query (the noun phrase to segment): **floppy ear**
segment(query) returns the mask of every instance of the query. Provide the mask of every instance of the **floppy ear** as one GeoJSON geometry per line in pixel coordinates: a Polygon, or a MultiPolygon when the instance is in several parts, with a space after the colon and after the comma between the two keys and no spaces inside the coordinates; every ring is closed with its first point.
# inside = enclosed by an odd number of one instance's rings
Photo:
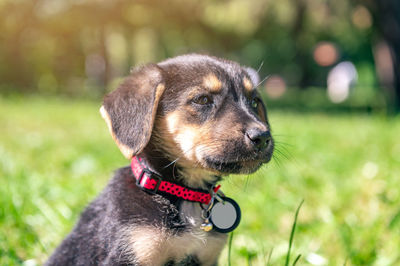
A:
{"type": "Polygon", "coordinates": [[[116,90],[105,96],[103,105],[100,109],[100,113],[105,120],[112,136],[117,145],[125,157],[129,159],[141,152],[148,142],[150,138],[157,109],[158,104],[165,87],[163,82],[162,71],[156,64],[151,64],[133,71],[116,90]]]}

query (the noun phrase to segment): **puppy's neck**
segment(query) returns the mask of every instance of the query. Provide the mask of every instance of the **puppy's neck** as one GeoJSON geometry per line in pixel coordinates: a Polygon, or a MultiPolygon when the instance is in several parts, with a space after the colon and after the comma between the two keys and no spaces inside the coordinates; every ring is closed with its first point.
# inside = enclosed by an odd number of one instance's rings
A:
{"type": "Polygon", "coordinates": [[[207,190],[214,186],[221,179],[220,176],[217,176],[211,172],[203,169],[197,168],[187,168],[183,167],[178,169],[179,178],[181,182],[187,186],[194,188],[199,188],[207,190]]]}
{"type": "Polygon", "coordinates": [[[170,160],[160,152],[157,152],[153,149],[145,149],[142,153],[137,156],[141,157],[144,160],[150,169],[149,170],[153,171],[161,175],[164,181],[169,181],[189,187],[195,189],[199,189],[208,190],[218,182],[221,178],[214,173],[205,169],[182,165],[178,159],[176,162],[170,160]]]}

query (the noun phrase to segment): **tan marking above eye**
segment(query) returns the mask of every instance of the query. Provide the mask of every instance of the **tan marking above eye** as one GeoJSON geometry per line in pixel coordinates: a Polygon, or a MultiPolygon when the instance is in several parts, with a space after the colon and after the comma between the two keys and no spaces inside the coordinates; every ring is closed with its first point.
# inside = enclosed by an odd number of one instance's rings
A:
{"type": "Polygon", "coordinates": [[[218,79],[216,75],[211,73],[212,74],[209,74],[203,78],[203,86],[208,89],[213,93],[217,93],[221,91],[222,87],[222,82],[218,79]]]}
{"type": "Polygon", "coordinates": [[[246,77],[244,77],[242,83],[243,81],[243,85],[246,91],[249,92],[253,89],[253,85],[251,81],[246,77]]]}

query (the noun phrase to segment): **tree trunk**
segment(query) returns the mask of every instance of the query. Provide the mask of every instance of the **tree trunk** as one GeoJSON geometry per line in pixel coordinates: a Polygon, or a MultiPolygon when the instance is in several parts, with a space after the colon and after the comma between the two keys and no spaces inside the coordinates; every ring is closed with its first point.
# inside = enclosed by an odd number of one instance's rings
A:
{"type": "Polygon", "coordinates": [[[106,43],[106,37],[107,39],[105,27],[104,25],[101,29],[100,44],[100,53],[104,61],[104,71],[101,76],[99,81],[100,81],[100,90],[101,95],[103,95],[107,92],[107,88],[110,82],[111,78],[111,71],[112,73],[111,65],[108,53],[106,43]]]}
{"type": "Polygon", "coordinates": [[[296,54],[294,60],[300,67],[302,71],[301,76],[299,80],[299,84],[300,89],[306,89],[310,84],[310,75],[311,77],[309,66],[307,63],[309,60],[306,50],[309,48],[301,42],[301,35],[303,34],[305,18],[307,9],[306,2],[303,0],[296,0],[292,3],[296,8],[296,12],[292,27],[291,34],[296,47],[296,54]]]}
{"type": "Polygon", "coordinates": [[[393,105],[392,111],[399,113],[400,111],[400,0],[375,0],[375,4],[377,9],[377,14],[378,24],[379,30],[385,40],[389,46],[391,50],[393,65],[393,73],[394,71],[393,83],[390,89],[393,90],[391,94],[393,98],[391,101],[393,105]]]}

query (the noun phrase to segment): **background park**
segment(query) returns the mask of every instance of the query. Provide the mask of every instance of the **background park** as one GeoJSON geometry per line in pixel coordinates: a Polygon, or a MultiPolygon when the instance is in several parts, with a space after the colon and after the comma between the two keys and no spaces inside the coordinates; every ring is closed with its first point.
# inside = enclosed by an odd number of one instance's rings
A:
{"type": "Polygon", "coordinates": [[[237,200],[242,209],[242,221],[220,259],[222,265],[400,265],[400,116],[400,2],[396,0],[156,0],[0,0],[0,265],[41,265],[74,225],[83,209],[104,187],[114,170],[129,163],[119,152],[98,112],[104,94],[114,89],[132,67],[190,52],[210,54],[234,60],[258,70],[263,81],[259,87],[267,106],[277,147],[272,162],[251,176],[230,176],[223,184],[223,191],[237,200]],[[303,199],[295,230],[293,226],[296,210],[303,199]],[[292,253],[288,261],[289,242],[292,253]]]}

